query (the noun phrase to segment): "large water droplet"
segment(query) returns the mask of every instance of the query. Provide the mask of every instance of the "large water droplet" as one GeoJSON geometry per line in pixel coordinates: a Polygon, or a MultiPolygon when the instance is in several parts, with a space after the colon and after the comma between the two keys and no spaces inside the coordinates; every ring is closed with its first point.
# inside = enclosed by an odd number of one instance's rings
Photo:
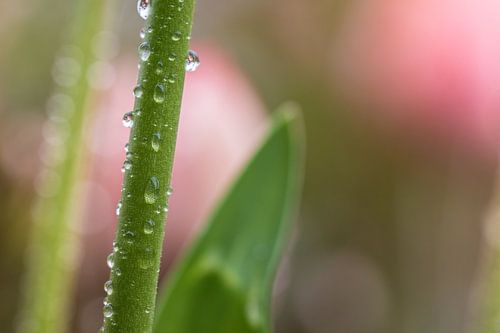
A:
{"type": "Polygon", "coordinates": [[[134,120],[134,113],[132,112],[128,112],[123,115],[122,122],[123,126],[127,128],[131,128],[133,126],[134,120]]]}
{"type": "Polygon", "coordinates": [[[153,98],[155,102],[159,103],[163,103],[165,100],[165,92],[166,94],[165,86],[162,84],[160,83],[155,86],[153,98]]]}
{"type": "Polygon", "coordinates": [[[113,289],[112,282],[113,281],[109,280],[104,284],[104,289],[107,294],[107,295],[111,295],[113,293],[113,289]]]}
{"type": "Polygon", "coordinates": [[[143,89],[141,85],[138,85],[134,88],[133,93],[136,98],[141,98],[143,95],[143,89]]]}
{"type": "Polygon", "coordinates": [[[111,304],[109,303],[108,303],[104,305],[103,310],[103,314],[105,318],[111,318],[113,315],[113,309],[111,304]]]}
{"type": "Polygon", "coordinates": [[[154,232],[154,228],[155,224],[153,220],[149,220],[145,222],[144,227],[144,233],[148,235],[153,233],[154,232]]]}
{"type": "Polygon", "coordinates": [[[112,254],[108,255],[107,260],[107,264],[110,269],[112,269],[114,266],[114,253],[110,253],[112,254]]]}
{"type": "Polygon", "coordinates": [[[173,33],[171,39],[174,41],[179,41],[181,39],[182,33],[179,31],[177,31],[173,33]]]}
{"type": "Polygon", "coordinates": [[[151,6],[151,1],[153,0],[138,0],[137,5],[137,9],[139,16],[145,20],[148,18],[151,12],[152,7],[151,6]]]}
{"type": "Polygon", "coordinates": [[[191,50],[190,49],[186,58],[185,66],[185,70],[188,72],[194,72],[199,67],[200,63],[199,57],[197,53],[195,51],[191,50]]]}
{"type": "Polygon", "coordinates": [[[161,136],[159,132],[155,133],[154,132],[153,137],[151,143],[152,149],[156,152],[158,152],[160,148],[160,142],[161,136]]]}
{"type": "Polygon", "coordinates": [[[153,175],[148,183],[145,190],[144,197],[146,203],[149,204],[154,204],[157,200],[160,188],[160,183],[158,179],[154,176],[153,175]]]}
{"type": "Polygon", "coordinates": [[[149,44],[146,42],[144,42],[139,45],[138,50],[140,58],[143,61],[147,61],[149,58],[151,54],[151,50],[149,44]]]}

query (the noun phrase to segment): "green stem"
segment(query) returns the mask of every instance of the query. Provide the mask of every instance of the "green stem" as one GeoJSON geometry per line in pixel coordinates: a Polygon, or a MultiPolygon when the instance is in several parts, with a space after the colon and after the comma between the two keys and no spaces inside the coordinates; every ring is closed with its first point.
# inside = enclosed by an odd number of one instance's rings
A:
{"type": "Polygon", "coordinates": [[[151,332],[153,323],[160,261],[164,236],[164,224],[167,208],[180,108],[184,81],[185,63],[191,30],[194,0],[153,0],[151,13],[146,23],[146,36],[142,50],[150,50],[150,55],[143,53],[138,88],[136,88],[136,98],[133,125],[130,136],[126,170],[121,200],[122,204],[114,249],[108,260],[111,268],[111,279],[108,283],[108,295],[104,307],[104,332],[151,332]]]}
{"type": "Polygon", "coordinates": [[[88,107],[90,88],[87,77],[88,69],[95,60],[93,53],[94,38],[100,29],[107,3],[101,0],[85,0],[77,2],[74,23],[69,35],[69,45],[65,46],[55,66],[56,81],[59,85],[49,104],[49,120],[46,127],[52,131],[46,133],[45,149],[49,153],[44,157],[45,164],[43,173],[45,177],[39,188],[40,197],[36,206],[35,222],[29,251],[27,272],[24,283],[24,300],[19,319],[18,331],[29,333],[64,332],[71,313],[72,283],[78,245],[78,240],[72,234],[70,227],[74,222],[77,205],[76,190],[78,178],[81,173],[84,147],[83,142],[85,124],[88,117],[88,107]]]}
{"type": "Polygon", "coordinates": [[[482,256],[478,271],[476,283],[470,311],[469,315],[471,316],[469,331],[477,333],[500,333],[499,321],[500,311],[500,179],[498,179],[499,172],[497,171],[497,179],[494,192],[487,211],[484,226],[482,256]]]}

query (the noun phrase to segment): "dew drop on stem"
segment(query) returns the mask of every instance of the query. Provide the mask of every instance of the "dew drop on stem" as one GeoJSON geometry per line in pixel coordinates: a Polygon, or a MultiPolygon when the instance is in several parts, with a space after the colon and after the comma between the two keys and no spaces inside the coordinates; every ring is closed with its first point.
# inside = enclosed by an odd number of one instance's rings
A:
{"type": "Polygon", "coordinates": [[[172,195],[173,193],[173,188],[170,186],[169,186],[166,193],[168,197],[172,195]]]}
{"type": "Polygon", "coordinates": [[[194,72],[198,68],[200,64],[200,60],[198,55],[195,51],[191,50],[190,49],[186,58],[185,66],[185,70],[188,72],[194,72]]]}
{"type": "Polygon", "coordinates": [[[143,89],[141,85],[137,85],[134,89],[133,91],[133,95],[137,98],[141,98],[143,95],[143,89]]]}
{"type": "Polygon", "coordinates": [[[120,214],[121,209],[122,205],[122,201],[120,200],[117,205],[116,208],[115,212],[118,217],[120,214]]]}
{"type": "Polygon", "coordinates": [[[104,284],[104,289],[107,295],[111,295],[113,293],[113,289],[112,282],[113,281],[109,280],[104,284]]]}
{"type": "Polygon", "coordinates": [[[157,132],[153,134],[153,137],[151,143],[152,149],[156,152],[158,152],[160,148],[160,142],[161,136],[159,132],[157,132]]]}
{"type": "Polygon", "coordinates": [[[105,318],[111,318],[113,315],[113,309],[111,304],[110,303],[106,303],[108,304],[105,304],[103,310],[103,314],[105,318]]]}
{"type": "Polygon", "coordinates": [[[112,254],[108,255],[107,260],[107,264],[110,269],[112,269],[114,266],[114,253],[110,253],[112,254]]]}
{"type": "Polygon", "coordinates": [[[181,39],[182,33],[179,31],[177,31],[173,33],[171,38],[173,42],[174,41],[179,41],[181,39]]]}
{"type": "Polygon", "coordinates": [[[131,169],[132,168],[132,164],[131,160],[127,158],[124,162],[122,168],[122,173],[124,173],[126,171],[131,169]]]}
{"type": "Polygon", "coordinates": [[[151,54],[151,49],[148,43],[146,42],[144,42],[140,44],[138,48],[139,56],[142,61],[147,61],[149,58],[151,54]]]}
{"type": "Polygon", "coordinates": [[[157,177],[153,176],[154,177],[151,177],[146,187],[144,195],[145,202],[148,204],[154,204],[156,201],[158,197],[160,188],[160,183],[157,177]]]}
{"type": "Polygon", "coordinates": [[[137,9],[139,16],[145,20],[148,18],[151,12],[152,7],[151,4],[152,0],[138,0],[137,5],[137,9]]]}
{"type": "Polygon", "coordinates": [[[127,128],[131,128],[133,126],[134,120],[134,113],[132,112],[128,112],[124,114],[122,118],[122,122],[123,126],[127,128]]]}
{"type": "Polygon", "coordinates": [[[153,220],[149,220],[145,222],[144,227],[144,234],[148,235],[153,233],[154,232],[154,228],[155,224],[153,220]]]}
{"type": "Polygon", "coordinates": [[[166,91],[165,86],[162,84],[160,83],[155,86],[154,91],[153,98],[156,103],[162,103],[165,101],[165,97],[166,91]]]}

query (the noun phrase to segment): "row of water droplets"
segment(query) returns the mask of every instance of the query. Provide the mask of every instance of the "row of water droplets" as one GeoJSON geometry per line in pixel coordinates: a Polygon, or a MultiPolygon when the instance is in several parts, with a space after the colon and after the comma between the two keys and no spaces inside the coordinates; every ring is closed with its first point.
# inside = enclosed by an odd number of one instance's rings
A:
{"type": "MultiPolygon", "coordinates": [[[[157,200],[160,196],[160,181],[156,176],[152,176],[148,182],[144,192],[144,202],[151,205],[156,204],[157,200]]],[[[160,82],[155,85],[153,95],[153,99],[156,103],[161,104],[165,102],[166,96],[166,82],[173,84],[177,78],[174,74],[164,78],[164,82],[160,82]]],[[[104,285],[104,289],[107,295],[104,300],[103,313],[105,320],[109,320],[112,325],[116,324],[112,318],[114,313],[112,305],[108,298],[113,292],[112,280],[108,280],[104,285]]],[[[107,258],[107,264],[110,269],[113,270],[116,276],[120,276],[121,272],[119,268],[115,266],[115,259],[118,255],[122,260],[127,259],[127,250],[121,249],[114,243],[112,252],[107,258]]],[[[190,49],[185,60],[185,71],[192,72],[198,68],[200,61],[197,53],[190,49]]],[[[146,20],[149,16],[152,8],[152,0],[138,0],[137,7],[139,16],[146,20]]],[[[139,266],[143,269],[148,269],[153,266],[155,256],[153,247],[148,247],[144,250],[145,254],[144,259],[140,261],[139,266]]],[[[152,52],[151,48],[148,42],[144,41],[139,45],[138,50],[140,61],[148,63],[152,52]]],[[[125,113],[122,119],[123,126],[127,128],[132,128],[134,124],[134,118],[141,116],[141,110],[133,110],[135,111],[125,113]]],[[[133,155],[130,149],[129,142],[125,146],[126,158],[122,167],[123,174],[133,168],[133,155]]],[[[160,132],[155,132],[150,140],[151,149],[155,152],[160,151],[161,136],[160,132]]],[[[127,244],[132,245],[134,241],[135,234],[126,228],[133,221],[125,221],[123,236],[127,244]]],[[[144,235],[152,235],[155,230],[155,223],[153,219],[146,219],[142,227],[144,235]]],[[[133,91],[133,95],[138,99],[143,98],[144,94],[142,85],[138,84],[133,91]]],[[[165,65],[161,61],[156,64],[155,74],[159,75],[163,75],[165,65]]],[[[140,37],[144,40],[148,34],[153,32],[152,27],[142,28],[140,32],[140,37]]],[[[168,212],[168,204],[157,206],[155,213],[159,215],[163,212],[168,212]]],[[[175,42],[179,41],[182,35],[178,30],[171,35],[171,40],[175,42]]],[[[121,199],[116,206],[116,215],[120,216],[122,205],[121,199]]],[[[177,59],[176,55],[172,53],[167,58],[169,62],[173,62],[177,59]]],[[[166,194],[168,198],[174,192],[170,186],[166,194]]],[[[179,3],[178,10],[182,10],[184,0],[178,0],[179,3]]],[[[147,308],[144,312],[149,313],[151,309],[147,308]]],[[[129,177],[133,177],[133,173],[129,173],[129,177]]],[[[130,192],[125,195],[130,198],[130,192]]],[[[144,144],[148,141],[144,139],[144,144]]],[[[135,141],[135,137],[131,138],[135,141]]]]}

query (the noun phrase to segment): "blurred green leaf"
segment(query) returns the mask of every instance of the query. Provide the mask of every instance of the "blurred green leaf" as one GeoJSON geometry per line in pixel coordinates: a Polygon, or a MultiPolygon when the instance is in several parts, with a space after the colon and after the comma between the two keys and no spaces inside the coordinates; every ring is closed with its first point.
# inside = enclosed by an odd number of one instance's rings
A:
{"type": "Polygon", "coordinates": [[[270,134],[222,201],[203,232],[174,272],[161,297],[154,332],[189,333],[226,333],[271,332],[270,313],[270,302],[274,278],[280,257],[284,250],[297,206],[302,177],[303,141],[302,121],[294,104],[285,104],[275,115],[270,134]]]}

